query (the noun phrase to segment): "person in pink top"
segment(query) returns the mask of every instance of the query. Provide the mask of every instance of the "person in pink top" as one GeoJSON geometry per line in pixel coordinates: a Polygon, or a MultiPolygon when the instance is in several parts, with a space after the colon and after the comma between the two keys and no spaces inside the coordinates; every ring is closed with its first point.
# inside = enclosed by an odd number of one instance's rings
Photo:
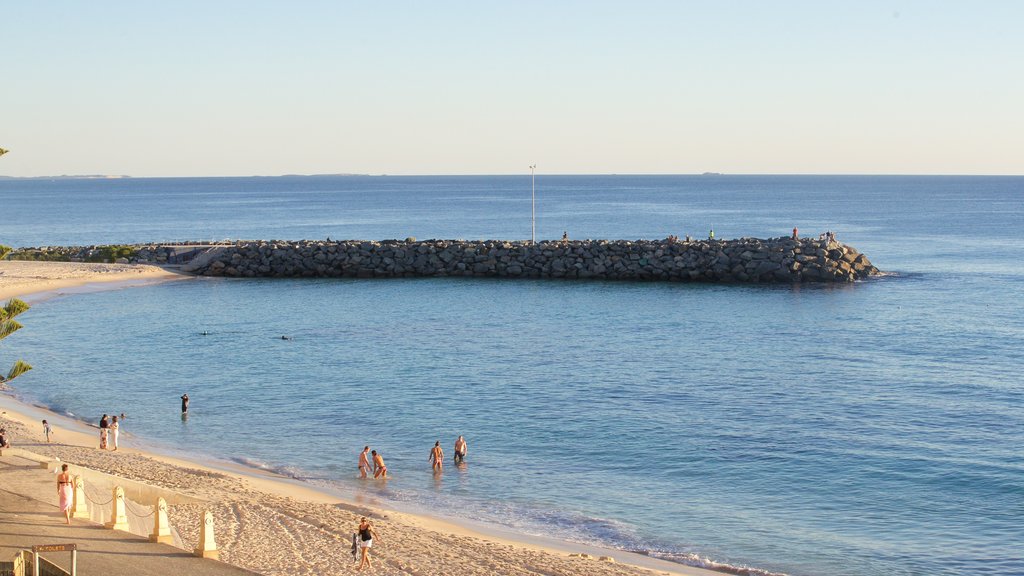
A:
{"type": "Polygon", "coordinates": [[[70,524],[71,512],[73,501],[73,486],[71,478],[68,472],[68,464],[63,464],[61,468],[62,472],[57,476],[57,490],[59,497],[59,506],[61,511],[65,516],[67,524],[70,524]]]}

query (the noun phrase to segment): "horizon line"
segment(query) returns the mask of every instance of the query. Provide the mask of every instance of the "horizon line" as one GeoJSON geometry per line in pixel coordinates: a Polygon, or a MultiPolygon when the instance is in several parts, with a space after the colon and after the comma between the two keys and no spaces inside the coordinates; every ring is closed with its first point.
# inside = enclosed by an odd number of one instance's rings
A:
{"type": "MultiPolygon", "coordinates": [[[[326,177],[471,177],[492,176],[496,177],[515,176],[530,176],[529,172],[521,173],[314,173],[302,174],[298,173],[231,175],[153,175],[75,174],[20,176],[0,175],[0,180],[88,179],[103,180],[134,179],[219,178],[273,178],[326,177]]],[[[758,173],[754,172],[702,172],[698,173],[668,172],[607,172],[595,173],[553,172],[549,173],[539,172],[538,176],[671,176],[727,177],[734,176],[750,177],[763,176],[867,177],[1023,177],[1024,173],[1014,174],[956,173],[883,173],[775,172],[758,173]]]]}

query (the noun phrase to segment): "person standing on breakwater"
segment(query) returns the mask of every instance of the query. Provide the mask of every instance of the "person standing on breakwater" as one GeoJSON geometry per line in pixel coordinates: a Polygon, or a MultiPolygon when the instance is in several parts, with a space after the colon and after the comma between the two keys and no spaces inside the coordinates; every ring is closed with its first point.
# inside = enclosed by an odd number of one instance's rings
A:
{"type": "Polygon", "coordinates": [[[794,227],[792,231],[792,239],[796,240],[797,238],[798,240],[798,228],[796,227],[794,227]]]}
{"type": "Polygon", "coordinates": [[[104,413],[99,423],[100,431],[100,449],[107,450],[108,428],[109,428],[108,415],[104,413]]]}
{"type": "Polygon", "coordinates": [[[361,553],[360,565],[357,567],[357,571],[361,571],[364,567],[368,568],[372,568],[372,563],[370,559],[369,551],[372,546],[374,538],[379,541],[379,537],[373,529],[371,524],[366,517],[362,517],[359,525],[357,529],[358,533],[359,546],[361,553]]]}
{"type": "Polygon", "coordinates": [[[53,430],[46,420],[42,420],[43,430],[47,443],[51,443],[51,435],[53,434],[53,430]]]}
{"type": "Polygon", "coordinates": [[[187,392],[181,396],[181,410],[182,414],[186,414],[188,412],[189,398],[187,392]]]}
{"type": "Polygon", "coordinates": [[[68,472],[68,464],[62,464],[61,468],[62,472],[57,476],[57,490],[59,497],[59,506],[61,511],[65,516],[67,525],[71,523],[71,512],[73,501],[73,488],[72,481],[68,472]]]}
{"type": "Polygon", "coordinates": [[[370,449],[369,446],[365,446],[362,452],[360,453],[358,463],[358,469],[360,474],[360,478],[367,478],[367,474],[370,469],[370,464],[369,460],[368,455],[370,449]]]}
{"type": "Polygon", "coordinates": [[[112,421],[109,427],[112,434],[113,442],[112,442],[114,452],[118,449],[119,432],[120,424],[119,426],[118,416],[113,416],[112,421]]]}
{"type": "Polygon", "coordinates": [[[387,478],[387,469],[382,457],[375,449],[371,451],[374,470],[373,478],[387,478]]]}
{"type": "Polygon", "coordinates": [[[714,231],[715,230],[711,229],[709,231],[709,237],[708,235],[709,240],[714,240],[714,231]]]}
{"type": "Polygon", "coordinates": [[[457,464],[464,463],[465,458],[467,451],[467,444],[463,436],[461,434],[455,442],[454,451],[454,462],[457,464]]]}
{"type": "Polygon", "coordinates": [[[440,442],[436,441],[434,446],[431,450],[428,461],[432,462],[433,468],[436,473],[443,469],[443,450],[440,446],[440,442]]]}

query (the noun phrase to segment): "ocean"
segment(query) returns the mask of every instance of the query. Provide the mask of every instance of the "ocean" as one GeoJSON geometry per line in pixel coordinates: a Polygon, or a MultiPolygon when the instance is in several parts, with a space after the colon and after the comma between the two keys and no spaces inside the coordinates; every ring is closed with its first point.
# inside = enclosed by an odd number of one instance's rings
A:
{"type": "MultiPolygon", "coordinates": [[[[712,228],[716,237],[816,235],[828,230],[866,254],[886,275],[853,285],[747,286],[624,282],[457,279],[327,280],[197,280],[66,296],[40,302],[20,318],[27,327],[2,343],[0,361],[24,358],[36,368],[15,382],[18,396],[92,422],[103,413],[127,413],[128,442],[173,453],[223,459],[274,469],[370,502],[503,527],[526,533],[638,551],[690,564],[798,576],[1024,574],[1024,259],[1024,177],[757,176],[537,176],[537,239],[705,237],[712,228]],[[356,456],[367,443],[382,453],[394,477],[386,483],[356,480],[356,456]],[[466,466],[432,475],[427,453],[438,439],[449,456],[460,433],[470,443],[466,466]],[[178,396],[191,395],[190,417],[181,420],[178,396]]],[[[1,244],[20,246],[221,239],[529,239],[532,189],[527,175],[455,177],[354,176],[89,180],[0,180],[1,244]]]]}

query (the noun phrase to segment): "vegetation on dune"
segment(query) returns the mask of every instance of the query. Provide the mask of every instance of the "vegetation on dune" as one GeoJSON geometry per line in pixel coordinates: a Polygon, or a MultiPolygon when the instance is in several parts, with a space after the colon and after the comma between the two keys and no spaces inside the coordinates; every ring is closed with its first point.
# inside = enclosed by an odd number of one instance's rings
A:
{"type": "Polygon", "coordinates": [[[26,261],[59,261],[63,262],[76,261],[95,263],[112,263],[121,258],[130,260],[135,257],[138,251],[137,247],[126,245],[108,245],[89,248],[70,247],[66,248],[52,248],[45,250],[30,248],[12,250],[7,259],[26,261]]]}
{"type": "MultiPolygon", "coordinates": [[[[22,324],[13,319],[27,310],[31,307],[23,301],[16,299],[11,299],[0,310],[0,341],[22,328],[22,324]]],[[[7,374],[6,377],[0,374],[0,386],[32,369],[32,366],[21,360],[17,360],[7,374]]]]}

